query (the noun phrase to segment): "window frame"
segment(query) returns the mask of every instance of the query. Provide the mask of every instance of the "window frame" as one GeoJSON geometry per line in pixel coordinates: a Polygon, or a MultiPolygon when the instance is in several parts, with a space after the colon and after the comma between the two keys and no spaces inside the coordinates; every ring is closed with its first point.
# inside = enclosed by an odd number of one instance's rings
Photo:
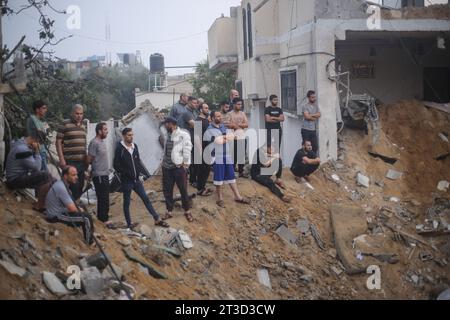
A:
{"type": "Polygon", "coordinates": [[[298,66],[288,66],[290,67],[281,68],[278,70],[279,74],[279,83],[280,101],[280,105],[284,113],[287,113],[288,115],[297,116],[297,106],[299,99],[298,100],[299,88],[299,70],[298,66]],[[286,107],[284,104],[284,100],[282,82],[282,77],[284,73],[289,73],[291,72],[295,72],[295,102],[292,108],[286,107]]]}

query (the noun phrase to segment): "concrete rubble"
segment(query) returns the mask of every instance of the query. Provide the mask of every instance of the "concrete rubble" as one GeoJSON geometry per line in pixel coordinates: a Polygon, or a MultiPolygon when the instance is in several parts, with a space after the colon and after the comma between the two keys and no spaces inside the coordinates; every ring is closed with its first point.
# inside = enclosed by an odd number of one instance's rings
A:
{"type": "Polygon", "coordinates": [[[43,281],[44,283],[49,290],[51,292],[57,296],[62,296],[70,294],[70,293],[66,288],[65,286],[55,274],[50,272],[45,271],[42,273],[43,281]]]}
{"type": "Polygon", "coordinates": [[[387,178],[391,180],[397,180],[401,178],[403,174],[402,172],[399,172],[395,170],[391,169],[389,169],[386,175],[386,179],[387,178]]]}
{"type": "Polygon", "coordinates": [[[272,287],[269,274],[267,269],[258,269],[257,272],[257,276],[259,283],[270,289],[272,289],[272,287]]]}

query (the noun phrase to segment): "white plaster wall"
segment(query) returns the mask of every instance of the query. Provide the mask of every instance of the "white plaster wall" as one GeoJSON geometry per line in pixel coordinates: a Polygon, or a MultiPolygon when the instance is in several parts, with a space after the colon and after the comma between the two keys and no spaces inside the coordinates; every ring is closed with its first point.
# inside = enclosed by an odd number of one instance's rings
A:
{"type": "Polygon", "coordinates": [[[285,167],[290,167],[292,163],[294,157],[297,150],[301,148],[302,141],[301,134],[301,120],[297,117],[286,115],[285,117],[285,121],[283,125],[282,156],[283,161],[285,167]]]}
{"type": "Polygon", "coordinates": [[[152,175],[157,170],[163,156],[163,151],[159,142],[159,136],[160,134],[158,121],[154,120],[147,112],[134,120],[127,126],[133,129],[134,135],[134,141],[138,146],[141,158],[149,171],[152,175]]]}

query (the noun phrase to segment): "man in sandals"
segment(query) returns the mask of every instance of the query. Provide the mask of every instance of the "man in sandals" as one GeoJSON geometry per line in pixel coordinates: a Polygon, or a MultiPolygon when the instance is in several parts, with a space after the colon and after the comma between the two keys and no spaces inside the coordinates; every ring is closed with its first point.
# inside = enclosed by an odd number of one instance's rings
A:
{"type": "Polygon", "coordinates": [[[138,225],[136,224],[132,224],[130,214],[131,191],[135,191],[144,203],[149,213],[151,214],[155,221],[155,225],[167,228],[170,226],[164,221],[163,221],[152,205],[146,193],[140,178],[141,173],[145,175],[145,171],[142,167],[137,145],[133,143],[133,132],[131,128],[125,128],[122,132],[123,140],[117,144],[114,159],[114,168],[121,178],[121,189],[123,193],[123,206],[126,223],[128,228],[133,229],[138,225]]]}
{"type": "Polygon", "coordinates": [[[163,191],[165,199],[167,212],[163,218],[165,220],[173,217],[174,202],[173,193],[174,185],[176,184],[181,194],[182,206],[185,212],[184,215],[189,222],[193,222],[193,218],[191,212],[189,211],[191,207],[191,201],[188,194],[187,187],[187,171],[191,163],[191,152],[192,148],[191,137],[187,131],[182,129],[177,126],[177,120],[171,116],[165,119],[164,125],[167,131],[167,137],[165,138],[164,155],[162,165],[162,175],[163,191]]]}
{"type": "MultiPolygon", "coordinates": [[[[223,199],[223,185],[228,184],[232,191],[236,202],[246,204],[250,204],[249,200],[242,197],[239,192],[236,183],[233,160],[231,156],[230,143],[232,144],[235,138],[231,130],[227,130],[225,126],[221,122],[221,112],[217,111],[212,113],[212,121],[208,129],[205,134],[204,140],[213,142],[212,155],[212,159],[214,176],[213,180],[216,187],[217,199],[216,204],[225,209],[225,205],[223,199]]],[[[205,160],[208,162],[209,158],[205,160]]]]}
{"type": "Polygon", "coordinates": [[[279,197],[284,202],[288,203],[292,200],[287,196],[286,197],[279,188],[285,189],[284,184],[281,179],[282,171],[282,161],[279,154],[273,154],[273,149],[272,145],[268,145],[265,147],[263,147],[257,151],[256,157],[256,161],[252,164],[251,171],[251,176],[253,180],[262,185],[270,189],[272,193],[279,197]],[[275,181],[271,180],[273,175],[277,176],[276,177],[275,181]]]}

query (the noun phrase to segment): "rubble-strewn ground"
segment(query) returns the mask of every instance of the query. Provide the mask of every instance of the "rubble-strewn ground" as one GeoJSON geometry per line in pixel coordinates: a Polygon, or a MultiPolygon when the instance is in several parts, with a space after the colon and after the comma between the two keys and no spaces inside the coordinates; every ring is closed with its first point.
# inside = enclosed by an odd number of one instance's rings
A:
{"type": "MultiPolygon", "coordinates": [[[[188,223],[178,207],[175,218],[169,221],[172,227],[186,231],[192,239],[193,247],[178,258],[153,248],[155,237],[151,235],[150,240],[127,236],[120,230],[110,231],[96,224],[100,240],[115,264],[122,268],[125,281],[136,288],[136,298],[159,299],[429,299],[450,286],[449,236],[423,237],[416,234],[416,224],[423,224],[434,197],[450,198],[448,192],[438,192],[436,186],[440,180],[450,180],[450,157],[443,161],[434,161],[434,157],[449,151],[450,145],[437,135],[442,132],[449,134],[450,117],[445,113],[426,108],[418,102],[403,102],[380,108],[384,133],[401,155],[396,165],[390,165],[367,154],[368,138],[362,132],[345,129],[340,138],[340,160],[323,166],[312,178],[313,190],[296,183],[287,168],[284,173],[289,195],[293,197],[292,204],[284,204],[267,190],[247,179],[239,179],[239,187],[242,193],[251,199],[251,206],[234,204],[229,191],[226,196],[226,209],[216,208],[214,196],[194,199],[194,223],[188,223]],[[366,284],[369,274],[347,275],[336,255],[330,219],[329,206],[336,203],[363,207],[368,223],[366,246],[387,254],[398,254],[399,262],[395,264],[376,262],[381,268],[381,290],[368,290],[366,284]],[[126,238],[132,241],[130,247],[150,264],[168,276],[167,280],[156,279],[149,275],[137,264],[127,259],[122,250],[126,238]],[[325,250],[320,249],[311,234],[301,235],[295,223],[302,218],[307,219],[316,226],[325,245],[325,250]],[[274,232],[281,223],[286,224],[291,232],[299,238],[296,244],[288,244],[274,232]],[[383,220],[420,239],[423,243],[399,237],[383,225],[383,220]],[[266,288],[257,281],[257,269],[268,269],[272,289],[266,288]],[[358,171],[370,178],[370,188],[357,186],[355,180],[358,171]],[[404,173],[400,179],[393,181],[384,177],[390,168],[404,173]],[[332,173],[340,177],[337,183],[331,178],[332,173]],[[401,202],[391,202],[390,197],[397,197],[401,202]]],[[[42,282],[42,271],[65,272],[67,266],[79,263],[80,257],[96,253],[96,247],[88,248],[82,241],[78,231],[59,224],[49,224],[40,216],[31,210],[31,204],[23,200],[19,203],[13,193],[7,192],[1,196],[0,247],[3,258],[28,271],[24,277],[10,274],[0,265],[0,298],[39,299],[55,299],[42,282]],[[27,238],[15,239],[25,233],[27,238]]],[[[155,176],[146,185],[159,212],[164,213],[160,177],[155,176]]],[[[135,221],[154,227],[140,200],[132,202],[132,215],[135,221]]],[[[111,215],[115,221],[123,221],[121,195],[113,194],[111,215]]],[[[64,298],[87,299],[86,294],[79,293],[64,298]]],[[[116,299],[118,295],[108,290],[101,296],[116,299]]],[[[448,209],[444,220],[450,221],[448,209]]]]}

